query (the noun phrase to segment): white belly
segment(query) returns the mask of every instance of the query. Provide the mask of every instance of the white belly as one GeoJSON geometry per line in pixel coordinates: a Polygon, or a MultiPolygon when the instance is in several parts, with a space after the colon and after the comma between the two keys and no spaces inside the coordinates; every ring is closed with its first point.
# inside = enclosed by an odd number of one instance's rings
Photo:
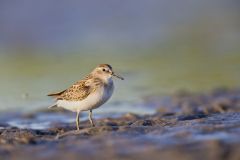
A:
{"type": "Polygon", "coordinates": [[[58,100],[57,102],[57,106],[71,111],[76,112],[86,111],[98,108],[99,107],[103,104],[112,96],[114,88],[113,84],[110,88],[103,87],[99,88],[84,99],[80,101],[74,101],[58,100]]]}

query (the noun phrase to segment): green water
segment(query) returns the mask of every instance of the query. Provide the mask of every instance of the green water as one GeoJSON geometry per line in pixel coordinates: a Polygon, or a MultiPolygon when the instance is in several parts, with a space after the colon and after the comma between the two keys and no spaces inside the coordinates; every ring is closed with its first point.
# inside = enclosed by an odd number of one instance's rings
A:
{"type": "Polygon", "coordinates": [[[1,78],[0,89],[0,110],[5,111],[15,109],[22,111],[34,110],[44,108],[53,102],[45,95],[50,92],[62,90],[68,87],[73,83],[87,74],[99,63],[108,63],[112,65],[116,72],[125,77],[125,81],[120,81],[116,79],[116,90],[110,104],[117,102],[139,102],[143,96],[159,94],[160,95],[167,95],[182,89],[192,91],[207,91],[217,87],[239,87],[240,79],[240,53],[214,54],[195,53],[189,52],[167,53],[160,53],[156,51],[152,51],[144,54],[140,54],[133,51],[133,53],[115,54],[102,53],[98,54],[85,53],[63,54],[35,54],[15,55],[7,56],[1,55],[0,64],[0,72],[1,78]]]}

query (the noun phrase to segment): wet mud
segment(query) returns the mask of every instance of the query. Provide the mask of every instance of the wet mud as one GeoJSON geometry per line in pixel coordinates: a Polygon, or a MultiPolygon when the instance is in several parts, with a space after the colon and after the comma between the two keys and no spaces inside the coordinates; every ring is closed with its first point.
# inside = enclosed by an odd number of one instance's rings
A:
{"type": "MultiPolygon", "coordinates": [[[[185,92],[180,92],[168,97],[159,97],[155,96],[145,97],[145,103],[146,107],[156,105],[156,113],[151,115],[139,115],[128,113],[115,118],[101,118],[95,121],[97,127],[90,127],[90,123],[86,120],[82,121],[80,131],[75,131],[75,123],[59,122],[52,122],[45,128],[36,129],[13,126],[7,119],[8,116],[0,116],[0,159],[25,160],[31,159],[40,160],[45,160],[56,159],[60,160],[67,159],[140,159],[189,160],[240,160],[240,90],[232,90],[218,89],[210,93],[202,94],[196,94],[185,92]]],[[[41,114],[47,115],[52,114],[60,114],[51,112],[40,111],[30,115],[14,115],[22,119],[27,119],[30,123],[35,120],[41,114]]],[[[66,116],[68,112],[61,112],[62,115],[66,116]]]]}

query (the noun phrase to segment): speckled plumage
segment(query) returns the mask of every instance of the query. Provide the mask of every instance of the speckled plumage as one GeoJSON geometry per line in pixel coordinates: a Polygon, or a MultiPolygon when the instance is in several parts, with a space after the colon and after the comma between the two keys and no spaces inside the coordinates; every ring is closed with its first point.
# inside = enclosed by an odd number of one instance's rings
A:
{"type": "Polygon", "coordinates": [[[57,102],[52,106],[49,108],[57,107],[61,107],[74,112],[77,112],[77,119],[76,117],[77,128],[79,131],[79,113],[83,111],[90,111],[89,114],[89,119],[93,127],[94,125],[92,118],[92,110],[97,108],[99,107],[107,101],[112,95],[114,88],[112,77],[113,76],[115,76],[123,80],[123,78],[119,76],[116,75],[113,71],[111,66],[107,64],[100,64],[87,76],[84,79],[77,82],[67,89],[63,91],[55,93],[50,94],[47,96],[51,96],[56,98],[57,102]]]}
{"type": "Polygon", "coordinates": [[[87,77],[82,80],[81,80],[77,82],[67,89],[61,92],[57,93],[49,94],[49,96],[53,96],[56,97],[57,100],[77,101],[79,101],[84,99],[92,92],[94,92],[99,85],[103,85],[100,79],[99,78],[95,78],[91,75],[88,75],[87,77]]]}

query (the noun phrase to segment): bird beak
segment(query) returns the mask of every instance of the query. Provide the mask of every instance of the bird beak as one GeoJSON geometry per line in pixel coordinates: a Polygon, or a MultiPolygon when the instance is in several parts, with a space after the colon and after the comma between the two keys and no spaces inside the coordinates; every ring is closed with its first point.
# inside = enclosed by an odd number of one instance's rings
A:
{"type": "Polygon", "coordinates": [[[113,72],[112,71],[112,76],[114,76],[122,80],[124,80],[124,78],[118,75],[117,75],[113,72]]]}

